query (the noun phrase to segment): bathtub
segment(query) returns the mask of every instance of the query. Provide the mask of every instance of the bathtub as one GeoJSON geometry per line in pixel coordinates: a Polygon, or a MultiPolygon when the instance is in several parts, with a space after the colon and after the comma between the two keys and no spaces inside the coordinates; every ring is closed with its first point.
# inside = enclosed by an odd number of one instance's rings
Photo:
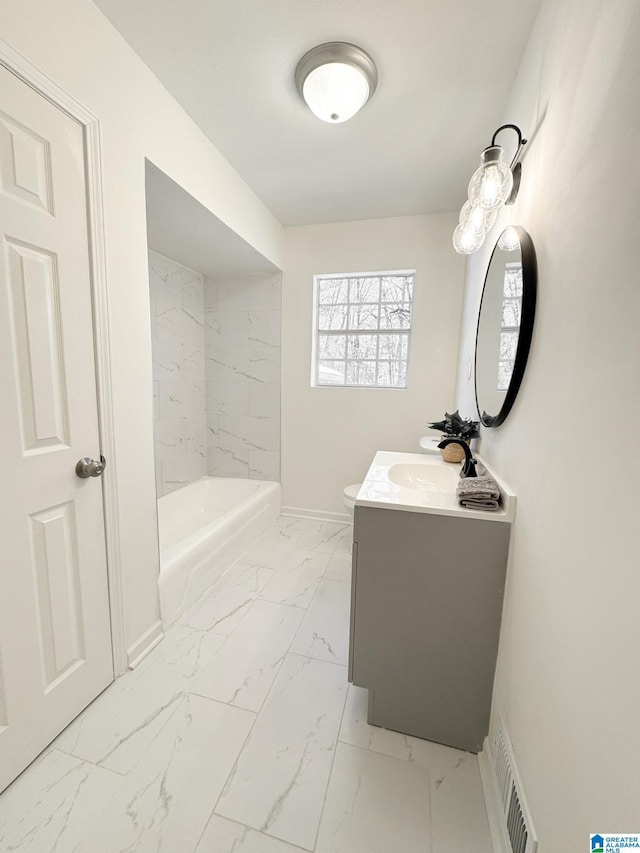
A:
{"type": "Polygon", "coordinates": [[[158,499],[158,516],[160,559],[159,591],[163,627],[167,628],[216,581],[237,558],[270,524],[281,510],[281,493],[279,483],[235,478],[206,477],[158,499]]]}

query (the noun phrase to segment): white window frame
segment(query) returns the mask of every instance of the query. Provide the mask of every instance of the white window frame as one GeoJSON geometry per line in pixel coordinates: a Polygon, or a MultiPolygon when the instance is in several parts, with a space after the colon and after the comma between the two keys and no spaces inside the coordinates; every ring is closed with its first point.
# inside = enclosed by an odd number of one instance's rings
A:
{"type": "MultiPolygon", "coordinates": [[[[415,285],[416,269],[404,269],[402,270],[392,270],[357,272],[315,274],[313,280],[312,345],[311,368],[311,387],[320,388],[406,391],[409,384],[409,364],[415,295],[415,285]],[[332,331],[319,329],[319,290],[320,282],[327,279],[380,278],[389,276],[413,276],[413,287],[411,301],[411,321],[408,329],[373,329],[351,330],[345,329],[332,331]],[[319,334],[353,335],[358,334],[364,335],[399,334],[407,335],[406,382],[405,386],[368,384],[346,384],[347,375],[345,363],[345,384],[319,383],[318,378],[320,362],[319,353],[319,334]]],[[[361,305],[370,303],[353,303],[347,302],[347,304],[357,304],[361,305]]],[[[377,303],[370,304],[386,304],[379,299],[377,303]]],[[[377,368],[379,360],[376,356],[375,363],[377,368]]],[[[346,364],[352,360],[345,357],[346,364]]]]}
{"type": "Polygon", "coordinates": [[[502,318],[504,315],[504,306],[506,302],[513,301],[518,297],[511,297],[506,295],[506,289],[507,273],[519,270],[520,288],[521,292],[520,297],[520,320],[521,318],[522,309],[523,273],[522,262],[505,263],[505,274],[503,280],[503,289],[499,349],[498,366],[498,370],[496,380],[497,384],[496,387],[498,392],[506,394],[512,377],[515,360],[515,354],[513,359],[500,358],[502,335],[506,333],[520,333],[521,324],[514,326],[506,326],[502,324],[502,318]],[[501,373],[500,367],[507,362],[511,362],[511,369],[506,386],[502,388],[500,383],[501,373]]]}

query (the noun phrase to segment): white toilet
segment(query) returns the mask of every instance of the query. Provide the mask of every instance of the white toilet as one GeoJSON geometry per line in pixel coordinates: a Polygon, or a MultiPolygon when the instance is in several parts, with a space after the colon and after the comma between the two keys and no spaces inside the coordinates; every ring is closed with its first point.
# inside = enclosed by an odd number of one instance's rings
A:
{"type": "Polygon", "coordinates": [[[355,501],[362,484],[360,483],[350,485],[344,488],[343,493],[343,503],[349,513],[351,522],[353,522],[354,515],[355,501]]]}

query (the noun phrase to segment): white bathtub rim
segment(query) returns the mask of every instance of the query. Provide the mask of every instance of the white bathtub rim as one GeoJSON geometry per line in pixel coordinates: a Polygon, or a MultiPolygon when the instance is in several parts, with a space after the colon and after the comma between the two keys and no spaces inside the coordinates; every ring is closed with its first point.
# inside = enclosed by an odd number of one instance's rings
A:
{"type": "MultiPolygon", "coordinates": [[[[268,481],[243,481],[239,478],[219,478],[206,476],[159,499],[158,500],[158,514],[161,572],[164,554],[170,559],[181,547],[188,548],[191,542],[195,542],[203,537],[204,531],[222,521],[232,519],[235,515],[234,511],[238,506],[247,508],[262,501],[265,493],[279,492],[280,488],[279,483],[268,481]],[[211,481],[218,481],[219,486],[225,485],[229,482],[236,484],[240,482],[254,485],[253,489],[239,501],[221,510],[216,509],[210,521],[206,521],[192,532],[171,541],[165,546],[166,536],[162,533],[163,523],[163,518],[168,512],[167,507],[171,507],[172,511],[190,511],[197,515],[203,511],[201,502],[188,501],[186,507],[180,505],[181,492],[197,493],[210,485],[211,481]]],[[[186,498],[182,497],[183,503],[186,498]]]]}
{"type": "Polygon", "coordinates": [[[203,595],[273,521],[279,515],[281,507],[281,489],[279,483],[268,481],[249,481],[259,486],[243,501],[160,553],[159,589],[162,621],[165,630],[179,618],[186,609],[203,595]]]}

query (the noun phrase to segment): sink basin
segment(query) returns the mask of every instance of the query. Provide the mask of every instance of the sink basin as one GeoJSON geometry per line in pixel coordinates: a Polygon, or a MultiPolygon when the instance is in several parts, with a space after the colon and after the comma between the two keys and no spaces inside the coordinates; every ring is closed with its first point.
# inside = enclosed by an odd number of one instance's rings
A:
{"type": "Polygon", "coordinates": [[[441,465],[435,465],[415,463],[400,463],[389,466],[388,477],[391,482],[402,487],[431,492],[455,492],[459,477],[457,471],[441,465]]]}
{"type": "MultiPolygon", "coordinates": [[[[456,498],[456,489],[459,482],[459,465],[444,462],[439,456],[423,454],[388,451],[377,451],[356,498],[356,507],[368,507],[445,516],[481,519],[494,522],[511,522],[515,514],[516,495],[504,482],[496,477],[502,494],[501,507],[496,513],[490,513],[461,506],[456,498]]],[[[480,455],[474,454],[479,463],[487,468],[488,473],[495,477],[480,455]]]]}

